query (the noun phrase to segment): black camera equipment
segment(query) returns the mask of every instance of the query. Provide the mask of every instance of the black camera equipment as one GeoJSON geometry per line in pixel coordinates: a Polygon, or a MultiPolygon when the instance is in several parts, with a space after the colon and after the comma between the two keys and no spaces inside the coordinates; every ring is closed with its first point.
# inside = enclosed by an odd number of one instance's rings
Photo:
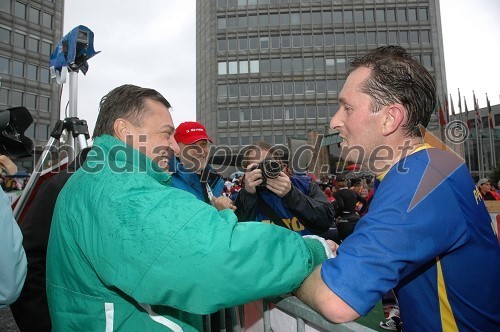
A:
{"type": "Polygon", "coordinates": [[[15,107],[0,111],[0,154],[6,155],[12,159],[27,157],[32,156],[33,144],[32,140],[24,135],[25,130],[32,124],[33,120],[30,112],[24,107],[15,107]]]}
{"type": "Polygon", "coordinates": [[[266,158],[253,168],[251,169],[260,169],[262,172],[262,177],[263,183],[259,186],[265,186],[267,179],[273,179],[278,177],[282,169],[282,167],[281,163],[273,159],[266,158]]]}

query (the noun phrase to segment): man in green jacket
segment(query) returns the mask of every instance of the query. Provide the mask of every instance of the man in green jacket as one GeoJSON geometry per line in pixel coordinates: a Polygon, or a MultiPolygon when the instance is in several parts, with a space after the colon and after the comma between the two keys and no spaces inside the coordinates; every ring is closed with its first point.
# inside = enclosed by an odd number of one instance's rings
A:
{"type": "Polygon", "coordinates": [[[196,331],[202,329],[201,315],[268,296],[286,293],[296,289],[315,267],[332,254],[330,243],[311,238],[305,238],[282,227],[257,222],[239,223],[231,209],[219,211],[188,193],[170,186],[170,175],[164,171],[168,168],[168,161],[178,149],[174,136],[174,126],[169,110],[171,104],[155,90],[126,85],[113,90],[101,100],[99,114],[94,132],[95,141],[85,163],[68,181],[58,197],[50,233],[47,258],[47,293],[52,324],[54,331],[196,331]]]}

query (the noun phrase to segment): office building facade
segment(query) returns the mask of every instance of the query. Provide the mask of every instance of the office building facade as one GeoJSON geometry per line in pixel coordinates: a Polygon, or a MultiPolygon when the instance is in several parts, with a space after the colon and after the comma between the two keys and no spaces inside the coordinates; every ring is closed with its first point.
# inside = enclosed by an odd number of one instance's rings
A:
{"type": "MultiPolygon", "coordinates": [[[[0,93],[0,110],[24,105],[31,112],[34,121],[24,134],[32,139],[38,151],[46,144],[53,128],[59,118],[60,86],[50,79],[49,64],[50,56],[62,36],[64,0],[0,0],[0,74],[2,78],[0,93]]],[[[30,162],[26,161],[23,165],[29,168],[30,162]]]]}
{"type": "MultiPolygon", "coordinates": [[[[273,144],[287,144],[290,138],[305,139],[308,132],[313,131],[323,133],[327,132],[330,119],[338,109],[338,95],[346,79],[346,70],[349,59],[382,45],[395,44],[403,46],[422,62],[435,78],[439,95],[446,96],[446,84],[438,0],[367,0],[363,1],[341,0],[197,0],[197,120],[203,122],[218,145],[230,145],[233,152],[260,139],[273,144]]],[[[438,127],[434,118],[431,127],[438,127]]]]}

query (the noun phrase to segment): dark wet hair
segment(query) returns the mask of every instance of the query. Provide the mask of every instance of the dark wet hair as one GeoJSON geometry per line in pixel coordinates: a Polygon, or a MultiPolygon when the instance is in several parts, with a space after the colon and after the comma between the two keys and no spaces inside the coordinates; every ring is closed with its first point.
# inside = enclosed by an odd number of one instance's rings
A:
{"type": "Polygon", "coordinates": [[[349,73],[360,67],[367,67],[372,69],[371,76],[362,84],[362,91],[372,97],[372,112],[377,113],[382,107],[395,103],[403,105],[407,111],[408,120],[403,126],[409,136],[421,137],[420,125],[426,128],[436,105],[436,91],[434,79],[419,61],[414,58],[403,48],[399,46],[390,45],[377,48],[363,56],[352,60],[349,64],[349,73]]]}
{"type": "Polygon", "coordinates": [[[140,87],[133,85],[123,85],[116,88],[111,91],[101,99],[99,107],[99,113],[93,134],[93,138],[106,134],[114,135],[114,131],[113,127],[116,119],[121,118],[127,119],[136,126],[140,126],[146,117],[150,115],[152,111],[147,107],[146,100],[158,101],[170,109],[170,104],[160,93],[153,89],[140,87]]]}

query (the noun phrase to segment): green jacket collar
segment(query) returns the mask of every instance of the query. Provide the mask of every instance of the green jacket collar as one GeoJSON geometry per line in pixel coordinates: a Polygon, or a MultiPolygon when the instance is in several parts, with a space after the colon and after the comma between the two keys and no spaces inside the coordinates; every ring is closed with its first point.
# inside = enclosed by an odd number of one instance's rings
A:
{"type": "Polygon", "coordinates": [[[169,183],[171,178],[170,174],[161,169],[154,161],[144,154],[128,145],[124,142],[112,136],[106,134],[95,138],[92,150],[87,157],[87,163],[96,165],[95,163],[104,161],[111,170],[126,172],[139,172],[146,173],[157,181],[163,184],[169,183]]]}

